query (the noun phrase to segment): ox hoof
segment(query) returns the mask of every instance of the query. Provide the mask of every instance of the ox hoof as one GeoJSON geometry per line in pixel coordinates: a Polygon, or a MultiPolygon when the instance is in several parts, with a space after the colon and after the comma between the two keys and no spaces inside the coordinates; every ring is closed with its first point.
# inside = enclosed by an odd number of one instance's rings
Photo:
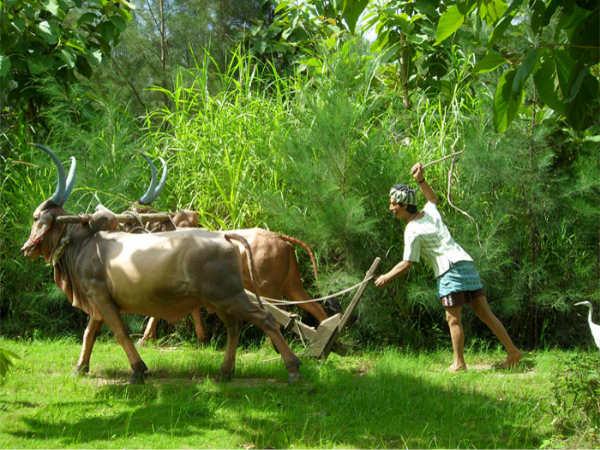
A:
{"type": "Polygon", "coordinates": [[[301,379],[301,376],[299,372],[295,372],[293,373],[289,373],[288,378],[288,384],[294,384],[298,383],[301,379]]]}
{"type": "Polygon", "coordinates": [[[83,364],[85,365],[77,365],[73,371],[73,375],[78,376],[83,376],[89,373],[89,365],[87,364],[83,364]]]}

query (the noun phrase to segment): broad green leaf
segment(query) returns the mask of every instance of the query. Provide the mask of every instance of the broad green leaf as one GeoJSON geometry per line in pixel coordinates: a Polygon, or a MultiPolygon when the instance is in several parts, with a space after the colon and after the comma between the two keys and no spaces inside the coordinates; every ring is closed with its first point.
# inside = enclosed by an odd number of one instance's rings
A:
{"type": "Polygon", "coordinates": [[[536,34],[540,33],[544,23],[546,12],[546,6],[543,0],[534,0],[530,7],[531,9],[531,28],[536,34]]]}
{"type": "Polygon", "coordinates": [[[479,16],[489,24],[493,24],[497,22],[504,14],[508,8],[507,4],[502,0],[490,0],[479,3],[479,16]]]}
{"type": "Polygon", "coordinates": [[[582,61],[589,66],[596,64],[600,61],[600,8],[598,8],[588,16],[586,20],[579,24],[575,30],[571,42],[571,54],[574,59],[578,61],[582,61]]]}
{"type": "Polygon", "coordinates": [[[567,103],[572,101],[577,96],[579,92],[584,79],[588,72],[587,68],[583,67],[578,71],[569,84],[569,95],[566,101],[567,103]]]}
{"type": "Polygon", "coordinates": [[[91,77],[92,73],[92,68],[90,64],[86,58],[81,55],[77,57],[76,63],[76,67],[77,71],[87,78],[91,77]]]}
{"type": "Polygon", "coordinates": [[[567,103],[566,110],[566,116],[567,120],[572,127],[577,130],[582,130],[594,124],[598,124],[598,116],[600,112],[596,102],[590,102],[590,99],[598,99],[600,88],[598,80],[585,69],[585,73],[582,80],[577,94],[571,102],[567,103]]]}
{"type": "Polygon", "coordinates": [[[552,109],[564,115],[565,106],[559,97],[557,82],[555,74],[555,65],[553,60],[548,56],[534,74],[534,82],[539,97],[541,101],[552,109]]]}
{"type": "Polygon", "coordinates": [[[508,61],[499,53],[493,50],[489,50],[483,58],[478,62],[474,68],[474,72],[479,73],[486,73],[492,71],[501,65],[508,61]]]}
{"type": "Polygon", "coordinates": [[[75,57],[72,53],[65,49],[61,49],[60,54],[61,54],[61,58],[71,70],[75,67],[75,57]]]}
{"type": "Polygon", "coordinates": [[[497,85],[494,98],[494,126],[498,132],[504,132],[515,117],[521,104],[523,96],[523,90],[515,96],[512,91],[512,86],[516,72],[513,68],[503,73],[500,78],[497,85]]]}
{"type": "Polygon", "coordinates": [[[562,0],[551,0],[549,4],[546,6],[544,15],[542,23],[542,26],[547,26],[549,23],[552,17],[558,8],[562,4],[562,0]]]}
{"type": "Polygon", "coordinates": [[[509,7],[505,12],[502,18],[497,22],[491,35],[488,42],[488,46],[492,44],[502,37],[504,33],[510,24],[513,18],[520,7],[523,0],[513,0],[509,7]]]}
{"type": "Polygon", "coordinates": [[[368,0],[345,0],[343,8],[343,16],[351,32],[354,33],[357,21],[360,16],[364,10],[368,3],[368,0]]]}
{"type": "Polygon", "coordinates": [[[529,52],[523,61],[518,68],[515,75],[512,86],[513,95],[517,95],[521,91],[522,91],[525,83],[533,71],[538,59],[538,49],[534,49],[529,51],[529,52]]]}
{"type": "Polygon", "coordinates": [[[94,24],[98,17],[95,13],[87,12],[89,13],[82,14],[77,21],[79,25],[92,24],[94,24]]]}
{"type": "Polygon", "coordinates": [[[117,29],[113,23],[109,21],[104,21],[98,25],[98,30],[102,36],[103,40],[109,42],[114,40],[117,34],[117,29]]]}
{"type": "Polygon", "coordinates": [[[554,50],[554,58],[559,84],[563,98],[568,98],[570,90],[570,83],[573,77],[575,62],[566,50],[554,50]]]}
{"type": "Polygon", "coordinates": [[[457,0],[456,5],[460,13],[464,15],[464,16],[468,15],[477,4],[477,0],[457,0]]]}
{"type": "Polygon", "coordinates": [[[74,40],[69,40],[65,42],[65,45],[74,49],[82,53],[84,53],[86,50],[84,46],[81,42],[73,41],[74,40]]]}
{"type": "Polygon", "coordinates": [[[560,19],[557,25],[557,28],[566,30],[566,31],[570,32],[576,28],[583,21],[589,16],[589,11],[578,7],[574,7],[569,11],[565,11],[560,15],[560,19]]]}
{"type": "Polygon", "coordinates": [[[456,32],[464,22],[464,15],[460,13],[460,12],[456,6],[450,6],[442,15],[439,20],[436,32],[436,39],[435,44],[439,44],[456,32]]]}
{"type": "Polygon", "coordinates": [[[11,66],[10,58],[8,56],[2,55],[0,53],[0,78],[4,77],[9,73],[11,66]]]}
{"type": "Polygon", "coordinates": [[[126,20],[119,16],[112,16],[111,21],[115,26],[119,32],[123,32],[126,28],[127,24],[126,20]]]}
{"type": "Polygon", "coordinates": [[[134,4],[125,0],[119,0],[119,3],[123,4],[125,6],[129,9],[131,10],[135,10],[136,8],[134,4]]]}

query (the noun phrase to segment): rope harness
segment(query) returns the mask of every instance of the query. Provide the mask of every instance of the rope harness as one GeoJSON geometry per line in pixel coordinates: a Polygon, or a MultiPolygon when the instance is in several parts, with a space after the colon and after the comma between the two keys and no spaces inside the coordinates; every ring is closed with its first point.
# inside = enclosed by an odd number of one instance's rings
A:
{"type": "Polygon", "coordinates": [[[347,293],[358,288],[372,280],[375,277],[372,275],[359,282],[352,286],[342,290],[336,293],[330,294],[326,296],[312,299],[299,301],[289,301],[285,300],[268,298],[263,296],[270,303],[274,305],[294,305],[310,303],[319,302],[323,302],[329,299],[334,298],[347,293]]]}
{"type": "Polygon", "coordinates": [[[64,231],[59,241],[58,246],[54,250],[51,255],[51,262],[53,266],[56,266],[62,257],[66,248],[71,242],[71,238],[69,234],[64,231]]]}

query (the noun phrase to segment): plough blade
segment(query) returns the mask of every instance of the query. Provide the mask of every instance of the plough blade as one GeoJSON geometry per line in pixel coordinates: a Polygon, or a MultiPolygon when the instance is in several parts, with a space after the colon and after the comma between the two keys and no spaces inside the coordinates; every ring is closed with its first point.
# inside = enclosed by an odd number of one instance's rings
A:
{"type": "MultiPolygon", "coordinates": [[[[326,359],[333,347],[337,338],[347,322],[359,302],[362,295],[367,285],[367,281],[373,276],[380,262],[380,258],[376,258],[365,276],[363,282],[358,289],[347,308],[343,314],[336,314],[322,321],[316,329],[307,325],[302,322],[297,314],[286,312],[268,301],[276,302],[281,301],[260,296],[264,300],[262,303],[269,311],[273,316],[279,325],[284,329],[293,331],[307,346],[307,355],[318,359],[326,359]]],[[[251,300],[258,305],[256,297],[251,291],[245,290],[251,300]]]]}

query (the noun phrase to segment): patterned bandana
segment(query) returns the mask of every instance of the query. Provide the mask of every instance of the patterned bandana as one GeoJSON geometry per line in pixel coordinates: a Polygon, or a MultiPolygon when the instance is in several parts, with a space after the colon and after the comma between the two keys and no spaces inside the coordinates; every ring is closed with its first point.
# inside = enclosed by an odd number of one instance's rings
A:
{"type": "Polygon", "coordinates": [[[390,189],[389,196],[396,204],[415,205],[416,207],[416,191],[408,186],[401,184],[396,184],[390,189]]]}

